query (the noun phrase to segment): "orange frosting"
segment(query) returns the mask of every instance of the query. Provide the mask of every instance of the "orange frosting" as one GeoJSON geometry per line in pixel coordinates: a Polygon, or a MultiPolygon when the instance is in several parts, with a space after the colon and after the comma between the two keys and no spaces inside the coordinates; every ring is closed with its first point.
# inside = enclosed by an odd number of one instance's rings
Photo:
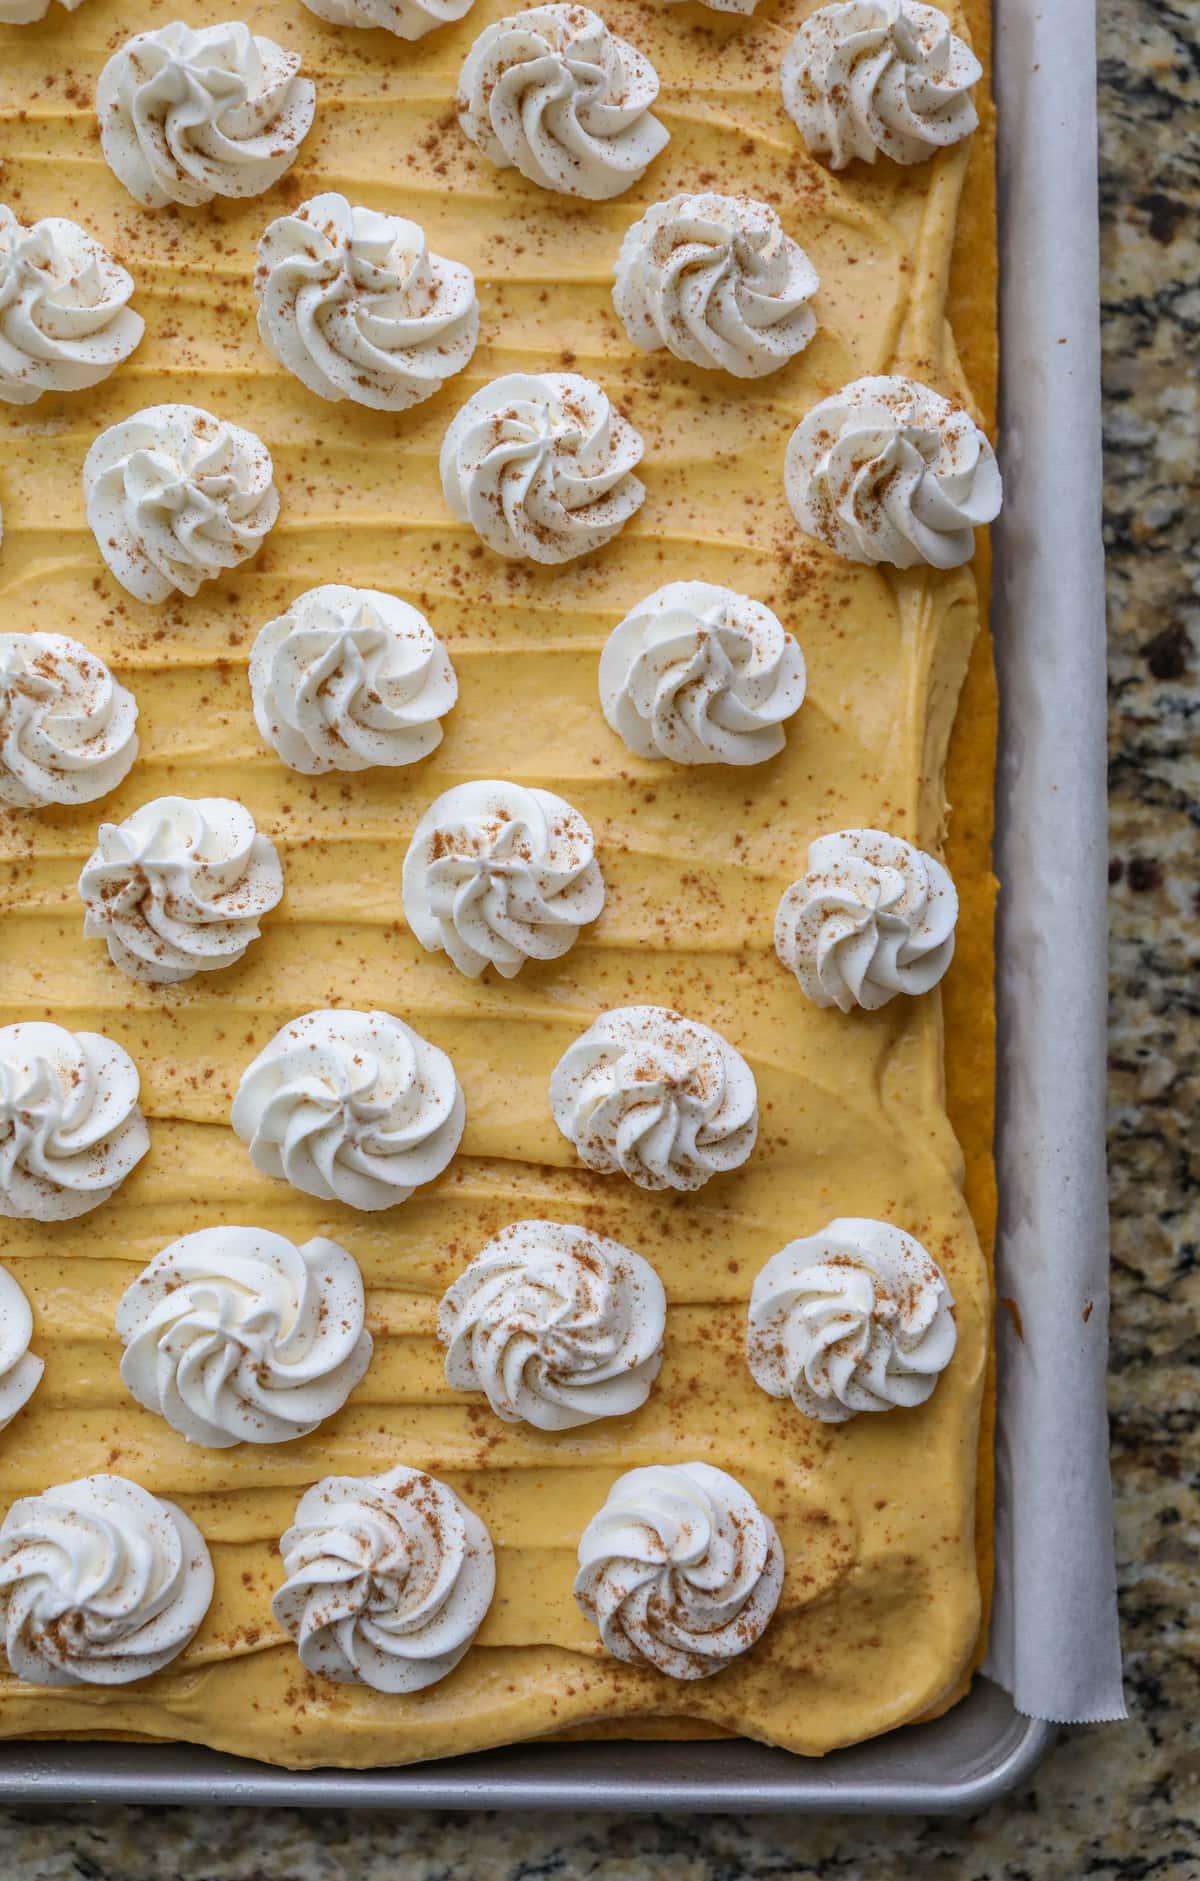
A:
{"type": "MultiPolygon", "coordinates": [[[[140,1066],[152,1149],[114,1200],[80,1222],[0,1224],[3,1260],[30,1298],[45,1379],[0,1443],[0,1502],[103,1469],[178,1500],[209,1541],[217,1589],[205,1626],[171,1668],[135,1686],[45,1692],[0,1675],[0,1735],[135,1734],[195,1741],[289,1765],[395,1763],[571,1729],[734,1731],[814,1754],[940,1710],[960,1693],[977,1650],[989,1567],[987,1492],[976,1475],[989,1364],[992,1086],[990,814],[994,696],[974,570],[895,572],[851,565],[798,536],[783,497],[783,448],[805,409],[860,373],[902,371],[970,402],[990,426],[994,345],[990,132],[911,170],[884,161],[831,177],[803,149],[773,78],[803,0],[768,0],[753,18],[610,0],[603,17],[656,63],[670,145],[626,198],[599,205],[551,195],[489,164],[459,133],[451,107],[461,58],[501,0],[417,44],[327,26],[286,0],[256,8],[253,27],[300,51],[318,90],[317,120],[291,173],[262,199],[151,213],[135,205],[102,162],[91,99],[100,65],[127,34],[161,21],[129,0],[88,0],[78,13],[0,32],[1,194],[23,220],[66,214],[95,233],[132,272],[148,333],[130,363],[93,391],[0,410],[0,595],[8,630],[66,632],[103,656],[140,702],[141,757],[103,804],[1,815],[0,1024],[39,1017],[112,1035],[140,1066]],[[376,1355],[343,1411],[296,1443],[217,1451],[190,1446],[122,1389],[113,1310],[137,1270],[177,1235],[224,1220],[342,1241],[363,1268],[376,1355]],[[444,1682],[406,1699],[310,1678],[271,1614],[279,1541],[303,1489],[328,1472],[379,1473],[401,1461],[442,1476],[487,1523],[497,1550],[497,1597],[471,1652],[444,1682]],[[645,1407],[630,1417],[551,1436],[509,1424],[445,1384],[433,1322],[440,1293],[499,1228],[537,1214],[585,1224],[648,1257],[669,1295],[666,1363],[645,1407]],[[254,330],[254,245],[268,221],[323,188],[421,222],[435,250],[477,273],[483,334],[472,364],[434,399],[399,417],[320,401],[269,359],[254,330]],[[393,1011],[450,1054],[467,1096],[467,1135],[447,1174],[394,1211],[361,1215],[257,1176],[228,1122],[239,1073],[287,1019],[332,1003],[393,1011]],[[622,1470],[702,1457],[736,1474],[776,1523],[788,1561],[780,1610],[759,1645],[719,1677],[684,1686],[608,1658],[571,1598],[577,1537],[622,1470]],[[742,1354],[746,1303],[756,1271],[779,1246],[838,1215],[879,1215],[917,1234],[947,1273],[956,1301],[959,1348],[921,1409],[819,1427],[755,1389],[742,1354]],[[453,656],[462,689],[439,749],[414,767],[305,778],[288,771],[255,733],[246,669],[254,634],[305,588],[334,580],[393,591],[424,611],[453,656]],[[417,945],[401,914],[400,865],[416,819],[452,783],[494,775],[563,794],[594,829],[609,896],[602,917],[561,961],[474,983],[417,945]],[[598,381],[644,436],[645,506],[613,544],[561,569],[500,562],[447,513],[435,467],[445,425],[470,393],[502,372],[575,369],[598,381]],[[657,585],[686,577],[718,582],[764,600],[797,636],[809,661],[809,693],[779,758],[750,770],[684,769],[634,759],[603,721],[596,688],[599,650],[618,618],[657,585]],[[560,1053],[606,1005],[667,1004],[719,1029],[749,1060],[760,1086],[761,1138],[748,1163],[692,1195],[662,1197],[584,1170],[550,1118],[547,1082],[560,1053]],[[633,350],[611,308],[611,270],[623,231],[652,201],[696,187],[747,192],[771,202],[820,272],[815,340],[778,374],[749,384],[633,350]],[[150,608],[129,598],[106,572],[84,519],[81,462],[97,432],[140,407],[170,400],[199,404],[260,434],[274,454],[282,517],[257,558],[192,598],[150,608]],[[99,825],[166,793],[239,798],[280,849],[286,896],[241,964],[173,987],[135,986],[82,933],[76,879],[99,825]],[[939,994],[847,1016],[808,1005],[771,950],[773,909],[818,832],[879,826],[946,853],[962,897],[959,954],[939,994]]],[[[948,9],[985,46],[985,0],[948,9]]],[[[228,17],[222,0],[201,0],[192,25],[228,17]]]]}

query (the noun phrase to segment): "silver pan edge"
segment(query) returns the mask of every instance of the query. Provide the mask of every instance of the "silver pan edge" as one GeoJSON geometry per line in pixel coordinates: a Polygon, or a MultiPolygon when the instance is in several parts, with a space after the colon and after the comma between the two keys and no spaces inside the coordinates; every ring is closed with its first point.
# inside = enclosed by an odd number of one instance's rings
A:
{"type": "MultiPolygon", "coordinates": [[[[980,1675],[962,1702],[942,1718],[816,1759],[802,1759],[751,1742],[532,1744],[398,1769],[293,1772],[188,1746],[61,1742],[0,1743],[0,1804],[125,1803],[242,1806],[723,1812],[958,1813],[978,1810],[1028,1781],[1055,1735],[1054,1726],[1020,1714],[1002,1686],[980,1675]]],[[[1034,0],[996,0],[995,84],[1000,113],[1001,437],[1008,501],[994,534],[996,567],[1054,554],[1054,634],[1069,637],[1085,662],[1097,626],[1083,598],[1096,594],[1098,537],[1066,541],[1043,528],[1054,494],[1039,486],[1037,443],[1049,409],[1074,408],[1084,427],[1099,433],[1099,379],[1078,364],[1098,358],[1098,304],[1063,304],[1055,324],[1077,343],[1048,348],[1040,380],[1010,371],[1006,342],[1025,304],[1030,257],[1056,251],[1070,257],[1063,279],[1098,278],[1096,230],[1064,215],[1067,202],[1096,198],[1095,124],[1085,103],[1072,148],[1078,170],[1071,179],[1046,179],[1027,138],[1031,84],[1052,91],[1056,66],[1080,102],[1094,97],[1095,48],[1092,0],[1055,0],[1052,46],[1034,0]],[[1030,59],[1032,33],[1042,35],[1036,63],[1030,59]]],[[[1010,1174],[1037,1149],[1028,1133],[1044,1137],[1045,1117],[1003,1101],[1016,1080],[1026,1090],[1054,1084],[1053,1040],[1023,1030],[1009,991],[1004,959],[1036,808],[1029,786],[1030,764],[1071,770],[1084,827],[1059,831],[1065,848],[1091,852],[1103,808],[1103,720],[1095,711],[1079,716],[1074,689],[1033,726],[1015,726],[1003,707],[1021,696],[1047,623],[1031,604],[1046,583],[1000,579],[992,598],[1003,721],[997,808],[998,873],[1013,888],[1002,891],[999,930],[1001,1120],[998,1141],[1002,1222],[996,1269],[1003,1293],[1010,1242],[1002,1212],[1010,1174]],[[1057,723],[1056,750],[1037,749],[1057,723]]],[[[1085,1211],[1103,1149],[1094,1091],[1103,1085],[1103,975],[1091,974],[1093,1062],[1059,1123],[1059,1171],[1085,1211]]],[[[1103,958],[1103,915],[1063,932],[1063,948],[1103,958]]],[[[1018,1589],[1005,1583],[1010,1551],[997,1554],[998,1614],[1011,1627],[1019,1606],[1018,1589]]],[[[999,1536],[1012,1532],[1011,1474],[1000,1472],[999,1536]]],[[[1076,468],[1099,510],[1099,453],[1076,468]]],[[[1061,1247],[1062,1198],[1052,1228],[1061,1247]]],[[[1065,666],[1075,688],[1080,660],[1065,666]]]]}

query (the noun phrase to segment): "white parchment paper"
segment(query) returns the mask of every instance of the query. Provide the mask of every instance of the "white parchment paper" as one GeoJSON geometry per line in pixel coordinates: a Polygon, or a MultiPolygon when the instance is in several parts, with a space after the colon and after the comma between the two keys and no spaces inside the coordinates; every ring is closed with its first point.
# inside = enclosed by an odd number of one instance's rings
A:
{"type": "Polygon", "coordinates": [[[1104,1162],[1106,839],[1105,808],[1105,627],[1101,533],[1095,58],[1093,0],[996,0],[996,90],[999,104],[1003,363],[1001,430],[1006,505],[996,535],[996,634],[1003,706],[998,867],[1002,882],[1000,997],[1001,1070],[1000,1173],[997,1589],[986,1669],[1028,1715],[1059,1722],[1116,1720],[1124,1715],[1117,1625],[1105,1397],[1108,1244],[1104,1162]]]}

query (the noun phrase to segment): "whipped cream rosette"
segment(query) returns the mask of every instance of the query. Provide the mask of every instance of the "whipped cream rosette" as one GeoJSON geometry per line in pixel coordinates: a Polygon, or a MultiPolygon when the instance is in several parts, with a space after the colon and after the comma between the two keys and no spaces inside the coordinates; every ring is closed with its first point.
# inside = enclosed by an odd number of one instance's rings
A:
{"type": "Polygon", "coordinates": [[[98,77],[96,99],[103,155],[120,182],[146,208],[160,208],[170,203],[197,207],[217,197],[244,198],[261,195],[287,171],[314,119],[316,90],[309,79],[299,77],[300,58],[238,21],[194,29],[178,21],[132,36],[110,58],[98,77]]]}
{"type": "MultiPolygon", "coordinates": [[[[33,1315],[28,1301],[18,1282],[0,1266],[0,1431],[8,1425],[34,1393],[44,1372],[44,1362],[29,1350],[33,1329],[33,1315]]],[[[0,1214],[4,1210],[0,1198],[0,1214]]]]}
{"type": "Polygon", "coordinates": [[[810,304],[820,281],[805,252],[784,230],[775,209],[750,197],[700,193],[676,196],[656,204],[628,229],[618,253],[613,301],[630,341],[646,352],[667,348],[679,360],[742,378],[757,378],[777,370],[809,344],[818,326],[810,304]]]}
{"type": "Polygon", "coordinates": [[[802,531],[853,562],[889,564],[904,569],[925,565],[946,569],[963,565],[974,553],[974,530],[996,518],[1002,503],[1002,481],[991,444],[968,412],[917,381],[891,376],[871,376],[854,381],[813,408],[794,430],[785,459],[786,498],[802,531]]]}
{"type": "Polygon", "coordinates": [[[33,404],[44,394],[72,392],[97,385],[130,356],[143,337],[144,321],[128,304],[135,288],[132,278],[97,240],[72,220],[47,216],[28,226],[22,225],[9,207],[0,202],[0,403],[33,404]]]}
{"type": "Polygon", "coordinates": [[[775,1528],[742,1484],[722,1470],[703,1462],[635,1468],[619,1478],[581,1536],[575,1594],[580,1610],[599,1630],[605,1648],[617,1658],[686,1681],[712,1676],[739,1658],[760,1638],[774,1614],[783,1584],[784,1558],[775,1528]]]}
{"type": "Polygon", "coordinates": [[[188,404],[148,407],[99,434],[83,464],[87,517],[102,555],[117,580],[137,599],[159,603],[176,591],[193,596],[205,581],[213,580],[255,554],[278,517],[279,504],[270,452],[256,435],[188,404]]]}
{"type": "Polygon", "coordinates": [[[189,1233],[159,1252],[126,1291],[117,1308],[115,1327],[124,1347],[120,1375],[135,1399],[190,1441],[214,1449],[241,1443],[279,1443],[306,1436],[340,1408],[368,1369],[373,1341],[366,1330],[363,1280],[354,1258],[339,1244],[318,1236],[298,1247],[283,1236],[257,1227],[218,1226],[189,1233]]]}
{"type": "MultiPolygon", "coordinates": [[[[45,18],[50,9],[50,0],[0,0],[0,24],[18,25],[35,23],[45,18]]],[[[73,13],[83,0],[59,0],[65,11],[73,13]]]]}
{"type": "Polygon", "coordinates": [[[301,1662],[309,1672],[343,1683],[361,1683],[388,1694],[417,1693],[446,1677],[466,1654],[491,1604],[495,1583],[494,1553],[486,1527],[445,1483],[402,1464],[379,1476],[327,1476],[304,1494],[280,1546],[287,1580],[271,1600],[274,1616],[296,1642],[301,1662]]]}
{"type": "Polygon", "coordinates": [[[395,595],[338,584],[326,584],[298,596],[286,613],[261,629],[252,649],[249,671],[255,720],[261,734],[290,768],[308,775],[413,764],[432,752],[442,740],[441,718],[455,705],[458,688],[452,661],[423,614],[395,595]]]}
{"type": "Polygon", "coordinates": [[[342,195],[324,192],[270,224],[261,239],[255,281],[258,297],[258,330],[271,355],[313,392],[334,402],[347,399],[377,410],[402,411],[429,398],[469,363],[479,336],[479,307],[473,274],[467,266],[429,252],[424,232],[416,222],[353,205],[342,195]]]}
{"type": "Polygon", "coordinates": [[[706,764],[753,765],[775,757],[785,746],[784,722],[798,711],[806,692],[806,665],[800,647],[769,608],[747,596],[703,581],[682,581],[666,584],[637,605],[615,629],[602,650],[599,673],[600,698],[606,721],[636,756],[688,765],[706,764]]]}
{"type": "Polygon", "coordinates": [[[804,21],[784,56],[781,78],[784,105],[812,152],[838,171],[856,158],[873,164],[880,153],[903,165],[916,164],[970,135],[979,123],[971,92],[982,76],[982,67],[969,46],[953,32],[945,13],[918,0],[844,0],[818,9],[804,21]]]}
{"type": "Polygon", "coordinates": [[[166,797],[147,803],[120,824],[101,824],[97,847],[83,868],[78,885],[85,907],[84,936],[104,940],[112,963],[134,980],[160,984],[178,982],[237,963],[260,933],[259,920],[278,904],[283,892],[282,868],[274,844],[257,830],[249,810],[233,800],[166,797]]]}
{"type": "Polygon", "coordinates": [[[492,382],[465,404],[447,429],[439,458],[443,492],[453,516],[469,525],[499,555],[555,565],[585,554],[609,542],[639,510],[646,491],[634,471],[643,454],[643,440],[597,384],[575,373],[511,374],[492,382]]]}
{"type": "Polygon", "coordinates": [[[50,1222],[70,1220],[108,1201],[149,1148],[149,1131],[139,1106],[140,1080],[136,1065],[122,1047],[102,1034],[70,1031],[45,1021],[27,1021],[0,1027],[0,1216],[50,1222]]]}
{"type": "Polygon", "coordinates": [[[242,1075],[232,1110],[233,1129],[247,1145],[255,1167],[305,1193],[365,1211],[376,1211],[406,1201],[417,1187],[433,1181],[448,1166],[462,1138],[466,1104],[450,1058],[399,1019],[387,1013],[340,1009],[307,1013],[282,1028],[242,1075]]]}
{"type": "Polygon", "coordinates": [[[748,1317],[747,1358],[755,1382],[772,1397],[789,1398],[805,1416],[827,1423],[841,1423],[861,1413],[914,1407],[926,1402],[954,1353],[957,1336],[951,1291],[939,1267],[918,1241],[893,1225],[875,1219],[836,1219],[817,1235],[794,1241],[769,1259],[754,1280],[748,1317]]]}
{"type": "Polygon", "coordinates": [[[386,30],[407,41],[414,41],[442,26],[460,20],[469,11],[474,0],[303,0],[309,11],[333,25],[357,28],[386,30]]]}
{"type": "Polygon", "coordinates": [[[214,1578],[209,1552],[199,1529],[181,1509],[122,1476],[101,1474],[62,1484],[12,1503],[0,1527],[0,1618],[10,1670],[18,1679],[45,1686],[124,1684],[162,1670],[188,1645],[202,1623],[212,1597],[214,1578]]]}
{"type": "Polygon", "coordinates": [[[447,953],[461,972],[477,978],[490,964],[505,978],[515,977],[527,960],[557,960],[574,945],[583,926],[597,919],[604,905],[604,886],[591,829],[577,810],[552,792],[493,779],[456,786],[435,800],[417,825],[403,865],[402,890],[405,914],[418,941],[430,951],[447,953]]]}
{"type": "Polygon", "coordinates": [[[775,950],[782,964],[794,973],[804,993],[820,1007],[877,1010],[898,994],[920,996],[941,980],[953,957],[958,901],[953,881],[942,863],[898,837],[877,830],[859,829],[828,834],[810,844],[806,874],[784,891],[775,919],[775,950]]]}
{"type": "Polygon", "coordinates": [[[550,1100],[555,1122],[589,1168],[604,1175],[619,1171],[644,1190],[694,1191],[714,1176],[741,1166],[754,1148],[758,1126],[757,1086],[748,1063],[718,1032],[664,1007],[634,1006],[608,1010],[564,1052],[551,1077],[550,1100]]]}
{"type": "Polygon", "coordinates": [[[522,1220],[506,1228],[488,1242],[444,1296],[438,1311],[438,1336],[446,1349],[445,1374],[452,1389],[484,1392],[494,1413],[508,1423],[524,1422],[544,1431],[561,1431],[637,1410],[645,1401],[661,1367],[667,1301],[660,1279],[646,1260],[618,1242],[577,1226],[542,1220],[522,1220]]]}
{"type": "Polygon", "coordinates": [[[509,16],[484,27],[463,64],[457,102],[459,122],[467,137],[499,168],[513,167],[544,189],[597,201],[615,198],[636,182],[668,142],[669,133],[651,111],[658,94],[658,74],[643,53],[611,32],[599,16],[582,5],[544,5],[509,16]]]}
{"type": "Polygon", "coordinates": [[[0,803],[25,808],[90,802],[109,793],[123,781],[137,757],[137,704],[131,693],[118,683],[104,661],[67,635],[39,633],[0,633],[0,803]]]}

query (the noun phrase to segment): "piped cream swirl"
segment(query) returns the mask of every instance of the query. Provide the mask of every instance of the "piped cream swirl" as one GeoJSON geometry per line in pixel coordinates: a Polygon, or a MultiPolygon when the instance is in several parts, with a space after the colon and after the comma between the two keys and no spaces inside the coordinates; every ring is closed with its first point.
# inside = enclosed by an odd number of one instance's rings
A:
{"type": "Polygon", "coordinates": [[[62,1484],[12,1503],[0,1527],[0,1617],[10,1669],[19,1680],[45,1686],[118,1685],[149,1676],[167,1666],[194,1637],[211,1602],[214,1580],[211,1560],[201,1532],[182,1510],[126,1478],[101,1474],[62,1484]]]}
{"type": "Polygon", "coordinates": [[[7,206],[0,202],[0,402],[31,405],[47,392],[71,392],[97,385],[132,354],[142,338],[145,322],[127,306],[135,288],[132,278],[94,237],[71,220],[50,216],[24,227],[7,206]]]}
{"type": "Polygon", "coordinates": [[[84,460],[84,483],[88,520],[104,560],[120,584],[141,601],[158,603],[177,591],[193,596],[201,585],[255,555],[279,514],[271,453],[256,435],[188,404],[148,407],[99,434],[84,460]]]}
{"type": "Polygon", "coordinates": [[[748,1063],[719,1033],[672,1010],[651,1006],[631,1006],[607,1011],[564,1052],[551,1077],[550,1100],[555,1122],[588,1167],[604,1175],[620,1171],[644,1190],[694,1191],[718,1174],[738,1167],[752,1153],[758,1130],[757,1086],[748,1063]]]}
{"type": "Polygon", "coordinates": [[[669,582],[639,603],[612,633],[601,654],[599,677],[601,703],[607,722],[637,756],[686,764],[756,765],[777,755],[785,745],[784,723],[803,704],[807,671],[801,649],[770,609],[751,598],[703,581],[669,582]]]}
{"type": "Polygon", "coordinates": [[[479,308],[472,271],[464,265],[429,252],[424,231],[414,222],[351,204],[340,194],[324,193],[270,224],[260,242],[256,278],[259,334],[272,356],[313,392],[330,401],[349,400],[379,410],[402,411],[433,396],[446,380],[469,364],[479,333],[479,308]]]}
{"type": "Polygon", "coordinates": [[[292,164],[315,115],[315,89],[310,80],[298,76],[300,57],[235,21],[193,29],[179,21],[131,36],[108,60],[97,81],[96,102],[104,157],[120,182],[146,208],[160,208],[169,203],[198,206],[217,198],[257,197],[274,184],[292,164]]]}
{"type": "Polygon", "coordinates": [[[953,957],[958,901],[953,881],[942,863],[896,836],[876,830],[862,829],[831,833],[810,844],[806,874],[785,891],[775,917],[775,949],[781,963],[794,973],[805,995],[819,1006],[876,1011],[898,994],[922,996],[940,981],[953,957]]]}
{"type": "Polygon", "coordinates": [[[234,1131],[248,1146],[255,1167],[307,1194],[369,1212],[397,1205],[443,1172],[457,1150],[465,1124],[465,1100],[449,1057],[400,1020],[387,1013],[340,1009],[310,1012],[283,1027],[243,1073],[231,1112],[234,1131]]]}
{"type": "Polygon", "coordinates": [[[259,920],[278,904],[283,892],[282,868],[274,844],[257,830],[249,810],[233,800],[163,797],[143,806],[120,824],[101,824],[97,847],[82,870],[78,885],[85,907],[84,936],[104,940],[112,963],[134,980],[159,984],[178,982],[237,963],[260,933],[259,920]]]}
{"type": "MultiPolygon", "coordinates": [[[[45,18],[50,9],[50,0],[0,0],[0,24],[18,25],[35,23],[45,18]]],[[[74,12],[83,0],[59,0],[66,12],[74,12]]]]}
{"type": "Polygon", "coordinates": [[[459,970],[475,979],[490,965],[506,978],[514,977],[528,960],[557,960],[573,946],[583,926],[597,919],[604,905],[604,888],[591,829],[577,810],[553,793],[500,780],[457,785],[436,799],[417,825],[403,865],[402,891],[405,914],[419,943],[431,951],[447,953],[459,970]]]}
{"type": "Polygon", "coordinates": [[[582,1228],[544,1220],[523,1220],[504,1229],[485,1246],[445,1294],[438,1311],[438,1335],[446,1349],[445,1374],[452,1389],[484,1392],[494,1413],[508,1423],[525,1422],[540,1430],[558,1431],[633,1412],[644,1403],[661,1367],[666,1305],[662,1284],[648,1261],[615,1241],[582,1228]]]}
{"type": "Polygon", "coordinates": [[[982,76],[982,68],[968,45],[953,33],[945,13],[918,0],[843,0],[820,8],[804,21],[784,56],[781,78],[784,105],[811,151],[837,171],[856,158],[873,164],[880,152],[904,166],[917,163],[971,135],[979,123],[971,92],[982,76]]]}
{"type": "Polygon", "coordinates": [[[298,596],[286,613],[261,629],[252,649],[249,671],[255,720],[261,734],[289,767],[306,775],[411,764],[427,756],[442,740],[441,720],[457,699],[457,679],[448,654],[423,615],[400,598],[378,591],[328,583],[298,596]]]}
{"type": "Polygon", "coordinates": [[[627,231],[617,258],[613,302],[631,341],[646,352],[665,348],[682,361],[742,378],[757,378],[777,370],[809,344],[818,325],[810,304],[820,281],[805,252],[786,234],[774,209],[749,197],[702,193],[676,196],[654,205],[627,231]]]}
{"type": "Polygon", "coordinates": [[[598,1627],[606,1650],[627,1663],[651,1667],[677,1680],[693,1680],[717,1674],[755,1644],[772,1618],[782,1588],[784,1559],[775,1527],[739,1481],[709,1463],[693,1462],[637,1468],[620,1477],[580,1538],[575,1597],[584,1616],[598,1627]]]}
{"type": "Polygon", "coordinates": [[[748,1317],[747,1358],[755,1382],[772,1397],[789,1398],[805,1416],[827,1423],[841,1423],[863,1412],[877,1413],[924,1404],[953,1355],[957,1338],[951,1291],[939,1267],[916,1239],[889,1223],[868,1219],[837,1219],[817,1235],[794,1241],[770,1258],[754,1280],[748,1317]]]}
{"type": "Polygon", "coordinates": [[[651,112],[658,93],[658,74],[644,54],[609,31],[602,19],[585,6],[554,4],[534,7],[490,24],[481,32],[462,67],[457,102],[459,121],[466,136],[499,168],[513,167],[544,189],[599,201],[617,197],[637,181],[668,141],[668,131],[651,112]]]}
{"type": "Polygon", "coordinates": [[[45,633],[0,633],[0,802],[23,808],[90,802],[114,790],[130,771],[138,752],[136,701],[98,656],[67,636],[45,633]]]}
{"type": "Polygon", "coordinates": [[[49,1222],[70,1220],[106,1202],[149,1149],[149,1132],[139,1105],[140,1081],[135,1063],[121,1046],[102,1034],[70,1031],[49,1022],[25,1021],[0,1028],[0,1216],[49,1222]]]}
{"type": "Polygon", "coordinates": [[[499,555],[553,565],[584,555],[613,539],[640,508],[646,491],[634,471],[643,454],[642,438],[597,384],[574,373],[511,374],[490,383],[463,406],[447,430],[439,457],[442,486],[449,509],[499,555]]]}
{"type": "Polygon", "coordinates": [[[785,459],[786,496],[800,529],[854,562],[891,564],[901,569],[924,565],[945,569],[960,566],[974,554],[974,528],[992,522],[1002,506],[1001,478],[992,447],[969,413],[921,383],[901,377],[876,376],[857,379],[814,407],[793,431],[785,459]]]}
{"type": "Polygon", "coordinates": [[[402,1464],[379,1476],[327,1476],[304,1494],[280,1546],[287,1580],[272,1598],[273,1615],[295,1641],[305,1669],[340,1683],[360,1683],[389,1694],[415,1693],[445,1678],[466,1654],[491,1604],[495,1583],[494,1553],[485,1525],[443,1482],[402,1464]]]}
{"type": "Polygon", "coordinates": [[[33,1318],[29,1302],[19,1284],[4,1268],[0,1267],[0,1431],[7,1426],[33,1395],[44,1372],[44,1362],[29,1350],[33,1329],[33,1318]]]}
{"type": "Polygon", "coordinates": [[[458,21],[470,10],[473,0],[303,0],[309,11],[333,25],[357,28],[386,30],[407,41],[415,41],[441,26],[458,21]]]}
{"type": "Polygon", "coordinates": [[[274,1444],[305,1436],[338,1410],[367,1371],[373,1342],[364,1325],[365,1305],[362,1278],[353,1256],[335,1242],[318,1236],[298,1247],[284,1236],[259,1228],[221,1225],[187,1234],[158,1253],[126,1291],[116,1309],[116,1331],[124,1347],[120,1375],[135,1399],[190,1441],[214,1449],[241,1443],[274,1444]]]}

